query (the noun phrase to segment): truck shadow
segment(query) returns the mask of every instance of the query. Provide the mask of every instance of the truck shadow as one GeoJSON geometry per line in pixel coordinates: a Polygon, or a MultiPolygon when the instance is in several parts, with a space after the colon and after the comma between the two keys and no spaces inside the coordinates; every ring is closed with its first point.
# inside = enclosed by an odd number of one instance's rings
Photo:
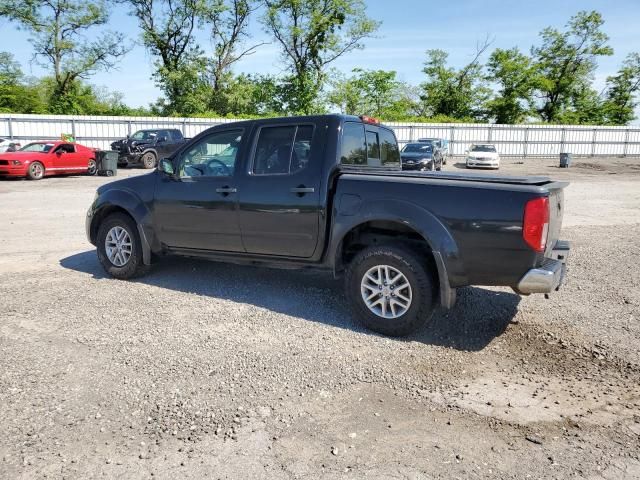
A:
{"type": "MultiPolygon", "coordinates": [[[[365,329],[354,320],[343,292],[343,283],[328,274],[299,270],[281,270],[241,266],[180,258],[167,258],[155,265],[149,274],[132,282],[187,293],[223,299],[252,305],[290,316],[371,335],[378,335],[365,329]]],[[[457,305],[451,311],[436,313],[431,324],[417,333],[397,341],[413,341],[465,351],[479,351],[504,332],[516,314],[520,297],[512,293],[473,287],[459,289],[457,305]]],[[[90,274],[96,279],[108,278],[98,261],[94,251],[88,251],[60,259],[60,265],[68,269],[90,274]]]]}

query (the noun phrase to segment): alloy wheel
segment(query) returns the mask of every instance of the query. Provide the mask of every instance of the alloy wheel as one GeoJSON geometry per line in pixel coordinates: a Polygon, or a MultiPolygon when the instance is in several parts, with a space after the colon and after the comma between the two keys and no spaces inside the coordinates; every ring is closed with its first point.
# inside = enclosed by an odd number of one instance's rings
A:
{"type": "Polygon", "coordinates": [[[124,228],[120,226],[113,226],[108,232],[105,239],[105,250],[107,257],[112,264],[117,267],[124,267],[129,261],[132,254],[132,241],[129,232],[124,228]]]}
{"type": "Polygon", "coordinates": [[[406,276],[400,270],[388,265],[378,265],[369,269],[364,275],[361,281],[361,293],[363,301],[370,311],[382,318],[389,319],[393,319],[398,318],[405,314],[410,307],[412,302],[412,290],[409,282],[406,276]]]}

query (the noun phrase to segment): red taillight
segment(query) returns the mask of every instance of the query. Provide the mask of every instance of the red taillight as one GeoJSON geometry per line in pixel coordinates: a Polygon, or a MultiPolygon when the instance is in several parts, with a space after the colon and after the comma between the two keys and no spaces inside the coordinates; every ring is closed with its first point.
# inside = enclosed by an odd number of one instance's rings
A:
{"type": "Polygon", "coordinates": [[[363,123],[375,125],[380,125],[380,120],[376,118],[367,116],[365,115],[360,116],[360,117],[363,123]]]}
{"type": "Polygon", "coordinates": [[[530,247],[537,252],[543,252],[546,245],[547,236],[549,225],[549,202],[547,197],[542,197],[528,201],[525,207],[523,226],[523,238],[530,247]]]}

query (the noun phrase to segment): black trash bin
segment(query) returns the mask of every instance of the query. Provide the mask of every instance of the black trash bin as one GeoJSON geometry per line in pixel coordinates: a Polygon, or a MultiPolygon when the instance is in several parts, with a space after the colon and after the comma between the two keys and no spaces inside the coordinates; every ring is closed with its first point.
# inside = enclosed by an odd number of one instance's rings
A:
{"type": "Polygon", "coordinates": [[[561,153],[560,156],[560,168],[567,168],[570,166],[571,160],[572,158],[571,153],[561,153]]]}
{"type": "Polygon", "coordinates": [[[117,175],[118,152],[114,151],[98,151],[96,157],[97,167],[97,171],[98,175],[105,176],[113,176],[117,175]]]}

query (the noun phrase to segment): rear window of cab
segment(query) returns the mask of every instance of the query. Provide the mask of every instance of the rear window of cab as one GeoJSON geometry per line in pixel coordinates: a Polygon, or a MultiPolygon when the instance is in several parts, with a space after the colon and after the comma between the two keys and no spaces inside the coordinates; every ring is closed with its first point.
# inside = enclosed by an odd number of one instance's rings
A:
{"type": "Polygon", "coordinates": [[[347,122],[343,124],[340,155],[340,164],[344,166],[391,168],[400,167],[400,155],[396,139],[391,130],[358,122],[347,122]]]}

